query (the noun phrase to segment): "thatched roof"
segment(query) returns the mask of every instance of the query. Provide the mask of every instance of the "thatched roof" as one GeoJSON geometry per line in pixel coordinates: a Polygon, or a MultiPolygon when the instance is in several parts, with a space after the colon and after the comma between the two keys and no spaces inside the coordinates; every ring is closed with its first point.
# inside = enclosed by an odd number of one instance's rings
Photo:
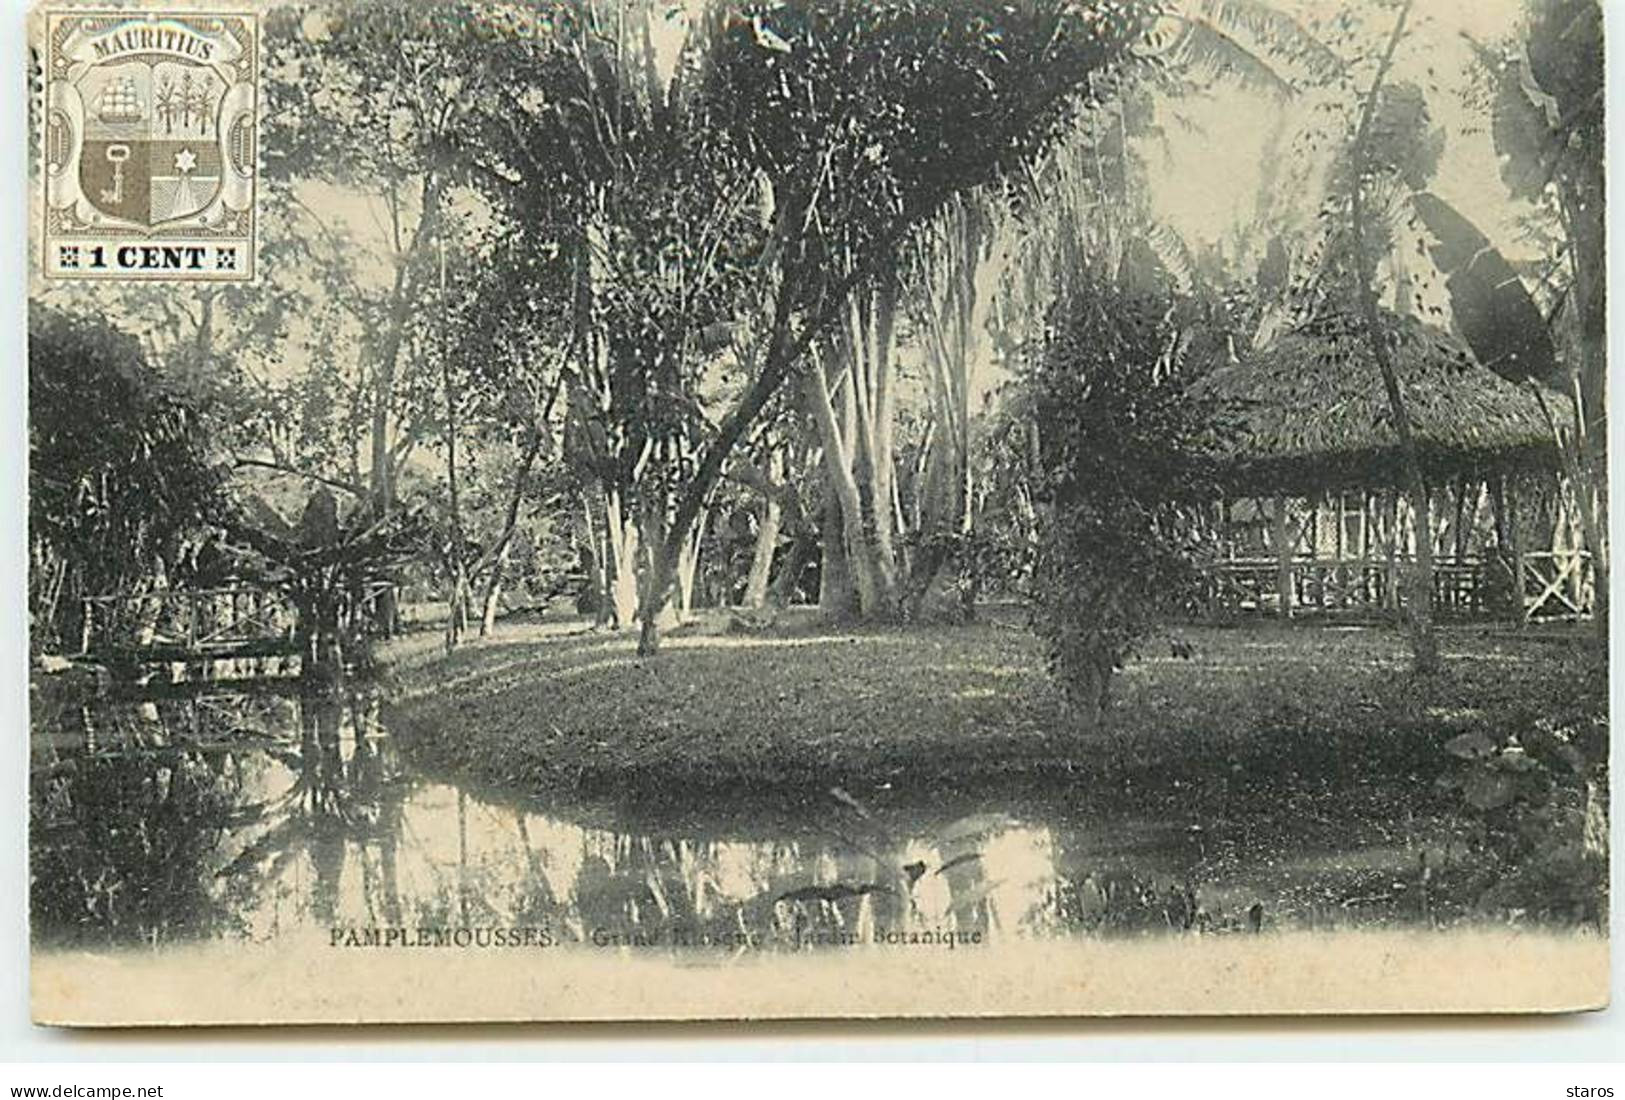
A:
{"type": "MultiPolygon", "coordinates": [[[[1356,487],[1383,487],[1400,483],[1399,446],[1381,376],[1362,326],[1346,321],[1291,330],[1239,362],[1221,364],[1202,381],[1207,393],[1234,402],[1242,429],[1233,451],[1236,488],[1251,492],[1309,493],[1356,487]]],[[[1558,460],[1551,429],[1540,400],[1565,424],[1571,408],[1566,397],[1545,389],[1539,399],[1528,386],[1511,383],[1478,364],[1465,344],[1447,332],[1412,318],[1385,317],[1397,371],[1428,480],[1548,468],[1558,460]]]]}

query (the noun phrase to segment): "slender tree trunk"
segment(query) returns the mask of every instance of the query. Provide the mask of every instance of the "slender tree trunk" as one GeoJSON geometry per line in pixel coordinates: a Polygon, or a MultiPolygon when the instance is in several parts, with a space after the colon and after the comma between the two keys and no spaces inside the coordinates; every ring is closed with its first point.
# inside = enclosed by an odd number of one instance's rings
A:
{"type": "Polygon", "coordinates": [[[677,563],[677,621],[686,621],[694,609],[693,594],[695,579],[698,573],[702,547],[708,513],[702,513],[687,541],[677,563]]]}
{"type": "Polygon", "coordinates": [[[1413,0],[1407,0],[1400,11],[1364,106],[1355,141],[1356,170],[1352,195],[1352,225],[1358,271],[1360,304],[1370,349],[1381,374],[1391,414],[1400,443],[1402,479],[1413,509],[1417,537],[1414,563],[1408,579],[1410,591],[1405,610],[1415,669],[1429,675],[1441,668],[1433,622],[1433,553],[1430,505],[1421,472],[1419,455],[1407,406],[1380,319],[1366,237],[1362,171],[1376,102],[1407,22],[1413,0]]]}
{"type": "MultiPolygon", "coordinates": [[[[446,650],[455,649],[467,629],[469,590],[464,551],[457,452],[458,414],[458,395],[450,354],[442,344],[440,354],[446,401],[447,482],[450,514],[451,542],[449,559],[451,582],[446,639],[446,650]]],[[[439,256],[439,279],[442,307],[441,324],[445,326],[444,307],[446,288],[446,258],[442,241],[439,256]]]]}
{"type": "Polygon", "coordinates": [[[503,578],[509,558],[509,546],[505,544],[490,567],[481,601],[482,609],[479,633],[481,637],[487,637],[493,631],[497,612],[500,601],[503,578]]]}
{"type": "Polygon", "coordinates": [[[892,382],[897,289],[894,280],[883,277],[878,288],[864,295],[868,308],[858,315],[862,325],[853,346],[860,351],[867,394],[860,406],[867,412],[858,429],[862,432],[866,496],[865,530],[872,531],[876,563],[884,574],[883,583],[888,594],[896,592],[897,578],[894,513],[895,471],[894,444],[895,396],[892,382]]]}
{"type": "Polygon", "coordinates": [[[374,509],[380,515],[390,515],[394,506],[394,482],[389,443],[390,409],[394,399],[395,377],[402,335],[407,313],[404,288],[407,266],[403,259],[398,265],[392,295],[394,303],[385,339],[377,355],[373,373],[373,403],[371,433],[371,489],[374,509]]]}
{"type": "MultiPolygon", "coordinates": [[[[374,507],[381,516],[393,511],[395,500],[394,470],[389,437],[390,411],[394,399],[397,367],[407,325],[411,317],[412,271],[422,245],[437,232],[441,197],[440,182],[432,175],[424,178],[421,196],[421,211],[416,228],[395,256],[395,268],[389,301],[388,322],[375,359],[371,451],[371,476],[374,507]]],[[[396,220],[396,244],[401,244],[396,220]]],[[[391,210],[397,209],[391,192],[391,210]]]]}
{"type": "Polygon", "coordinates": [[[589,584],[591,604],[590,610],[598,626],[607,624],[609,616],[608,556],[605,552],[594,517],[592,498],[585,488],[579,492],[579,526],[575,529],[578,557],[589,584]]]}
{"type": "Polygon", "coordinates": [[[606,564],[611,620],[616,629],[629,629],[636,617],[638,602],[638,575],[637,565],[640,541],[638,525],[633,518],[625,514],[619,493],[612,490],[606,494],[605,523],[609,554],[606,564]]]}
{"type": "MultiPolygon", "coordinates": [[[[391,409],[394,400],[399,356],[409,315],[410,272],[417,241],[421,240],[424,226],[433,208],[427,207],[420,221],[412,249],[397,257],[390,301],[389,320],[374,363],[373,376],[370,470],[371,505],[376,515],[382,518],[391,515],[395,507],[395,481],[389,434],[391,409]]],[[[393,588],[381,600],[379,614],[389,633],[393,634],[399,624],[399,610],[393,588]]]]}
{"type": "Polygon", "coordinates": [[[1582,468],[1576,491],[1593,568],[1593,621],[1599,646],[1608,646],[1610,555],[1608,536],[1608,511],[1606,291],[1607,273],[1604,176],[1598,167],[1585,166],[1561,191],[1568,226],[1575,303],[1579,321],[1580,364],[1574,380],[1576,465],[1582,468]]]}
{"type": "Polygon", "coordinates": [[[747,577],[742,602],[743,606],[750,609],[760,609],[766,602],[771,569],[776,551],[781,525],[782,509],[776,497],[768,495],[763,498],[752,562],[747,577]]]}

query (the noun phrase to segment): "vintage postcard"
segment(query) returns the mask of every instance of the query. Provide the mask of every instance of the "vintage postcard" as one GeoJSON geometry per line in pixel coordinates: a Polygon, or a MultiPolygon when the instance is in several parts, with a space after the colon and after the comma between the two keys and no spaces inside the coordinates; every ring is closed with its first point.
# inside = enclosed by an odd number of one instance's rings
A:
{"type": "Polygon", "coordinates": [[[33,1018],[44,1025],[1586,1011],[1608,1003],[1609,720],[1603,10],[1592,0],[494,0],[76,4],[47,0],[29,18],[29,850],[33,1018]]]}

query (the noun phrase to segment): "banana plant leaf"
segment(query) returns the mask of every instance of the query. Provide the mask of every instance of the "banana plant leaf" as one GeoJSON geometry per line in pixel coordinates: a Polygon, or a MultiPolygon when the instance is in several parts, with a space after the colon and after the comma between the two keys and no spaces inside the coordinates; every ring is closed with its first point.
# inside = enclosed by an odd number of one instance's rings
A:
{"type": "Polygon", "coordinates": [[[1430,256],[1444,277],[1458,331],[1482,364],[1507,380],[1520,383],[1532,379],[1552,384],[1560,382],[1554,344],[1543,314],[1505,257],[1468,218],[1435,194],[1421,190],[1411,195],[1413,208],[1431,238],[1428,244],[1430,256]]]}

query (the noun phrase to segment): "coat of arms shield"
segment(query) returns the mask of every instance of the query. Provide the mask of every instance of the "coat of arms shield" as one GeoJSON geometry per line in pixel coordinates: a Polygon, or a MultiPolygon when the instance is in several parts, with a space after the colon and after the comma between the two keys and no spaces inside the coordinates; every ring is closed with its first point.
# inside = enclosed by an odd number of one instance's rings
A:
{"type": "Polygon", "coordinates": [[[151,65],[135,62],[109,68],[85,87],[90,93],[79,181],[91,204],[108,215],[153,226],[200,212],[220,192],[221,164],[217,135],[224,84],[206,70],[167,61],[151,65]]]}

